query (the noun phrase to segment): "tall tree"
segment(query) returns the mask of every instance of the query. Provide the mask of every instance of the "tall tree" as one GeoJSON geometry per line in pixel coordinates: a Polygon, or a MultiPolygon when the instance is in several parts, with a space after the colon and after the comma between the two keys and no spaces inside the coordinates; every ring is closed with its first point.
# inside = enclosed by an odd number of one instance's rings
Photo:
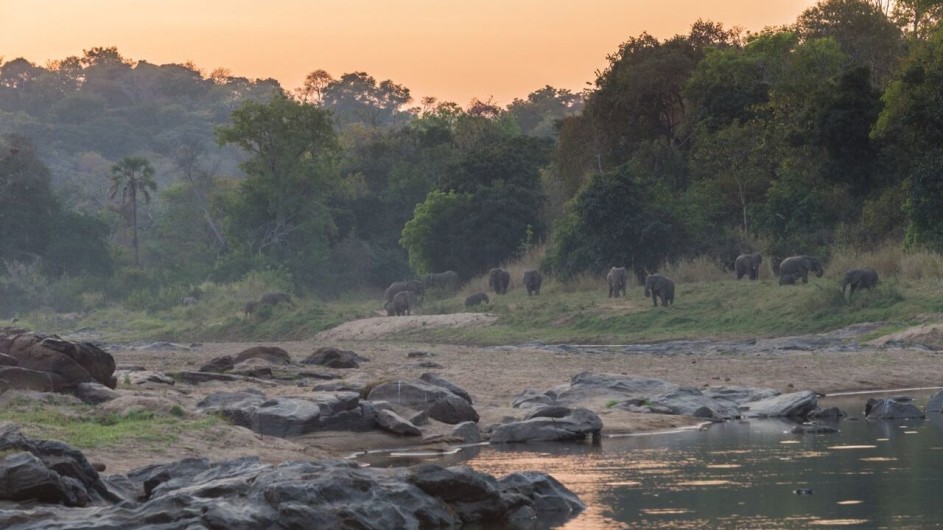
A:
{"type": "Polygon", "coordinates": [[[134,265],[139,267],[138,218],[138,197],[142,198],[146,204],[150,202],[150,192],[157,190],[157,184],[154,179],[154,170],[148,159],[141,157],[126,157],[111,167],[111,191],[110,195],[113,200],[120,194],[122,203],[129,206],[131,214],[130,224],[132,231],[132,245],[134,253],[134,265]]]}

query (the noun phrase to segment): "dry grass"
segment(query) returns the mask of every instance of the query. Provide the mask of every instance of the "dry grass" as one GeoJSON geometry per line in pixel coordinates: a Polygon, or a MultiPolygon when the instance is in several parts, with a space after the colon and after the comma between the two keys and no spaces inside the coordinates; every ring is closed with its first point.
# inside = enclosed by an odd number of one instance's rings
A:
{"type": "Polygon", "coordinates": [[[886,243],[873,249],[864,251],[846,248],[839,249],[834,253],[826,268],[826,276],[833,278],[840,279],[848,269],[869,267],[875,269],[882,278],[895,277],[908,280],[943,279],[943,256],[933,252],[921,249],[905,250],[900,243],[886,243]]]}

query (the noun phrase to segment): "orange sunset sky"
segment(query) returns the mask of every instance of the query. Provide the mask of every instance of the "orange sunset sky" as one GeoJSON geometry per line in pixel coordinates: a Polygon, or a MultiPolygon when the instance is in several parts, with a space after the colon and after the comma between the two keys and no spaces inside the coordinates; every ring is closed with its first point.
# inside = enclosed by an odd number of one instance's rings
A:
{"type": "Polygon", "coordinates": [[[161,0],[0,0],[0,55],[6,60],[22,57],[40,66],[96,46],[116,46],[125,57],[160,64],[192,61],[206,72],[222,66],[236,75],[251,78],[276,78],[286,90],[300,87],[307,72],[323,68],[336,78],[346,72],[365,71],[379,81],[389,79],[410,89],[415,99],[429,95],[466,105],[474,96],[504,105],[545,85],[579,91],[596,78],[594,72],[607,66],[606,55],[616,51],[620,43],[645,31],[662,39],[686,31],[699,17],[754,31],[767,26],[792,23],[815,0],[465,0],[161,0]]]}

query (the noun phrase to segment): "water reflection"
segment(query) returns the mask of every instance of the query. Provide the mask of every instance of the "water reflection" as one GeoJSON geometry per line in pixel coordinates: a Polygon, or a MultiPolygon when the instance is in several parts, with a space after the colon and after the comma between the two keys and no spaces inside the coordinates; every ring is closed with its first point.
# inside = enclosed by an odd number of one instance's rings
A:
{"type": "MultiPolygon", "coordinates": [[[[704,431],[693,430],[668,434],[603,439],[601,444],[530,444],[482,447],[434,461],[445,466],[461,462],[479,470],[499,476],[528,469],[549,473],[572,490],[589,506],[585,512],[561,525],[566,529],[629,528],[744,528],[783,529],[830,527],[917,529],[938,526],[943,519],[943,504],[936,499],[943,482],[937,466],[943,443],[943,416],[934,413],[927,420],[891,421],[847,420],[837,424],[839,433],[818,435],[793,435],[792,422],[769,420],[717,424],[704,431]]],[[[826,406],[838,406],[857,416],[867,397],[857,396],[827,401],[826,406]]]]}

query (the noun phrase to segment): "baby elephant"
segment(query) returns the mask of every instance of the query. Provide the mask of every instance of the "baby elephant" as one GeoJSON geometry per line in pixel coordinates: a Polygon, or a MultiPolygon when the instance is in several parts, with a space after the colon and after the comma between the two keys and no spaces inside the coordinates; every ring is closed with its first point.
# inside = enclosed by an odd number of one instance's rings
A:
{"type": "Polygon", "coordinates": [[[406,291],[402,291],[393,296],[392,305],[393,311],[396,316],[406,316],[410,315],[410,292],[406,291]]]}
{"type": "Polygon", "coordinates": [[[672,305],[674,300],[675,287],[674,283],[671,279],[659,274],[653,274],[646,277],[644,293],[646,297],[651,296],[655,306],[658,307],[658,296],[662,301],[662,306],[672,305]]]}
{"type": "Polygon", "coordinates": [[[846,288],[850,285],[850,291],[849,298],[854,295],[855,291],[859,289],[867,289],[870,291],[878,282],[878,274],[873,268],[863,268],[861,269],[851,269],[846,271],[843,282],[843,295],[846,288]]]}
{"type": "Polygon", "coordinates": [[[482,292],[478,292],[471,295],[466,298],[464,302],[465,307],[470,307],[479,305],[484,302],[485,303],[491,303],[486,293],[482,292]]]}
{"type": "Polygon", "coordinates": [[[785,273],[780,275],[779,282],[780,285],[796,285],[799,279],[800,279],[804,276],[802,274],[797,272],[798,273],[785,273]]]}

